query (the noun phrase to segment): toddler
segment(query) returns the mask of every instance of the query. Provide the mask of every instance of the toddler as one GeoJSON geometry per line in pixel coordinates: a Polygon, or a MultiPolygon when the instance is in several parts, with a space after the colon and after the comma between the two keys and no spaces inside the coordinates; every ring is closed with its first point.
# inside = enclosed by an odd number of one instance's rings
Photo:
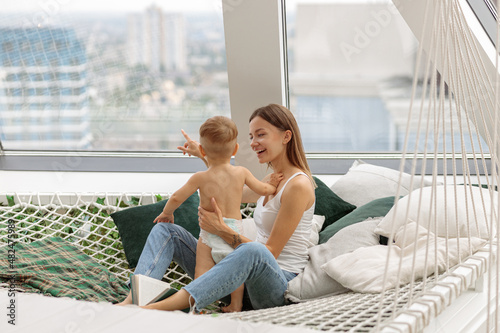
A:
{"type": "MultiPolygon", "coordinates": [[[[174,223],[174,211],[190,196],[199,189],[200,193],[200,207],[212,211],[211,198],[214,197],[224,217],[224,222],[234,230],[241,233],[242,227],[240,206],[244,184],[256,193],[262,196],[274,194],[279,183],[284,176],[280,174],[272,174],[269,183],[262,182],[255,178],[248,169],[240,166],[234,166],[230,164],[230,159],[238,150],[237,138],[238,132],[235,124],[231,119],[221,116],[215,116],[204,122],[200,128],[200,152],[207,162],[208,170],[195,173],[187,182],[169,198],[162,212],[154,221],[174,223]]],[[[202,230],[197,244],[196,257],[195,278],[201,276],[234,249],[219,237],[202,230]]],[[[241,311],[244,287],[242,285],[231,294],[231,304],[222,310],[226,312],[241,311]]]]}

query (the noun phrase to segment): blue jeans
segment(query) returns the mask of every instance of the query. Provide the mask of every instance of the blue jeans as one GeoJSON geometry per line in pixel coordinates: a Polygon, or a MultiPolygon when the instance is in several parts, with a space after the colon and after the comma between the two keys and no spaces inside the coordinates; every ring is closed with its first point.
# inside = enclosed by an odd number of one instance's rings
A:
{"type": "MultiPolygon", "coordinates": [[[[284,296],[288,282],[297,275],[281,269],[271,252],[262,243],[252,242],[239,245],[234,251],[207,272],[184,288],[195,300],[197,311],[231,293],[244,283],[253,308],[258,309],[284,305],[285,301],[284,296]]],[[[197,240],[187,231],[178,225],[167,223],[158,223],[152,230],[148,238],[134,273],[150,276],[160,280],[173,259],[177,263],[193,278],[196,261],[196,246],[197,240]]]]}

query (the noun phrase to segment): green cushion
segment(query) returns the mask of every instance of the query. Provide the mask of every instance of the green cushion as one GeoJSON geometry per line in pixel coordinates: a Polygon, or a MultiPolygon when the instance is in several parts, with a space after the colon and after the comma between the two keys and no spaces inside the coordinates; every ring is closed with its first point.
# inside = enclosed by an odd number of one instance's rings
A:
{"type": "Polygon", "coordinates": [[[322,230],[323,230],[330,225],[335,222],[339,219],[348,214],[357,207],[343,200],[338,196],[327,186],[323,182],[317,178],[313,176],[314,179],[318,187],[315,190],[316,202],[314,214],[319,215],[325,216],[325,221],[323,225],[322,230]]]}
{"type": "Polygon", "coordinates": [[[369,218],[385,216],[394,205],[394,196],[391,196],[374,200],[362,206],[357,208],[353,211],[340,219],[333,224],[323,229],[319,234],[319,244],[325,243],[329,239],[339,231],[343,228],[356,223],[364,221],[369,218]]]}
{"type": "MultiPolygon", "coordinates": [[[[111,216],[118,228],[127,260],[129,264],[130,268],[135,268],[137,264],[148,236],[154,225],[153,221],[162,211],[167,200],[162,201],[152,204],[134,207],[113,213],[111,216]]],[[[199,197],[197,192],[194,192],[174,213],[175,224],[182,226],[195,237],[198,238],[200,230],[198,222],[198,215],[199,197]]]]}

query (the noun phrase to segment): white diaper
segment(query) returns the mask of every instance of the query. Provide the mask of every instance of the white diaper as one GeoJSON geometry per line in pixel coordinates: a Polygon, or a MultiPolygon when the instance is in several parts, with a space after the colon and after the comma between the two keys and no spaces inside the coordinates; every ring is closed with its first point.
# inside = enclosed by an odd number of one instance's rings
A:
{"type": "MultiPolygon", "coordinates": [[[[234,250],[228,243],[218,236],[207,232],[204,230],[200,230],[200,237],[203,243],[210,247],[212,249],[211,253],[213,259],[215,263],[218,263],[234,250]]],[[[242,224],[242,220],[238,220],[229,218],[223,218],[224,222],[232,229],[241,235],[243,229],[242,224]]]]}

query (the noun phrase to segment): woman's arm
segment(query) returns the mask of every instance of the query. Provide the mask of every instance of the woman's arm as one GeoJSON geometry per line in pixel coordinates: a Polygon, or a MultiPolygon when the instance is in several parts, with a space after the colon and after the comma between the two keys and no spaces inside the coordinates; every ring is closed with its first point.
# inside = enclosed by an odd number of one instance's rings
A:
{"type": "Polygon", "coordinates": [[[297,227],[305,211],[313,205],[315,198],[315,194],[310,181],[307,177],[296,177],[288,183],[281,197],[281,205],[266,245],[275,258],[277,258],[287,243],[297,227]]]}

